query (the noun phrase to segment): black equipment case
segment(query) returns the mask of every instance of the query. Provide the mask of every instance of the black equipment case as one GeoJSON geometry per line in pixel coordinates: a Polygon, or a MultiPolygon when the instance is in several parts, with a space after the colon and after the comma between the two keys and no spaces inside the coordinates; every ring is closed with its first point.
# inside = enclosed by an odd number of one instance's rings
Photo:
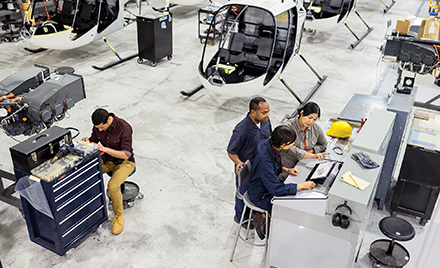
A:
{"type": "Polygon", "coordinates": [[[11,157],[13,162],[14,169],[21,171],[27,174],[31,174],[31,170],[46,161],[54,157],[62,145],[71,139],[71,132],[68,130],[57,126],[53,126],[48,129],[10,148],[11,157]]]}

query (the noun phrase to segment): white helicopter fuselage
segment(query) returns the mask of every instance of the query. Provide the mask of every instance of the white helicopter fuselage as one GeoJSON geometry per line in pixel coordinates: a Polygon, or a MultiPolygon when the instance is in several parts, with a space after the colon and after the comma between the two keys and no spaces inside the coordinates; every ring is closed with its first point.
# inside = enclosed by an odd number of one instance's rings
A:
{"type": "Polygon", "coordinates": [[[72,32],[73,28],[68,26],[64,27],[64,30],[56,30],[51,21],[50,20],[42,23],[41,27],[46,27],[55,29],[55,32],[46,34],[35,34],[35,27],[33,32],[31,32],[30,36],[23,36],[25,41],[28,43],[30,48],[41,48],[61,50],[67,50],[77,48],[88,44],[94,41],[121,29],[124,27],[124,5],[128,0],[119,0],[119,11],[115,20],[103,30],[98,33],[98,23],[92,27],[85,33],[75,39],[75,33],[72,32]]]}
{"type": "MultiPolygon", "coordinates": [[[[269,59],[262,69],[266,68],[265,72],[259,75],[249,75],[243,70],[244,78],[238,82],[229,83],[221,80],[219,76],[215,76],[216,68],[211,66],[216,61],[213,59],[219,58],[220,64],[224,63],[234,65],[218,55],[222,53],[230,51],[231,45],[230,43],[228,50],[219,44],[219,49],[217,53],[213,53],[211,61],[203,59],[210,57],[208,55],[204,55],[199,66],[200,77],[202,85],[207,89],[218,94],[240,97],[250,96],[260,94],[267,90],[279,77],[285,68],[291,61],[299,49],[305,17],[305,11],[302,1],[288,0],[243,0],[241,1],[230,1],[220,9],[231,6],[251,7],[246,12],[251,8],[265,11],[263,15],[267,18],[271,17],[275,24],[270,27],[272,42],[270,56],[266,55],[269,59]],[[289,32],[287,39],[290,37],[293,39],[286,40],[282,54],[276,54],[281,56],[276,56],[275,53],[278,45],[283,41],[279,35],[281,31],[289,32]],[[292,24],[291,20],[295,20],[295,25],[286,30],[285,25],[292,24]],[[207,74],[213,70],[214,74],[211,75],[207,74]],[[280,25],[282,20],[284,24],[283,28],[280,25]],[[290,52],[286,53],[288,45],[290,52]],[[278,64],[274,65],[272,64],[278,60],[278,64]]],[[[239,55],[243,54],[244,60],[235,64],[238,73],[244,61],[244,65],[249,64],[250,59],[255,59],[249,65],[257,65],[262,61],[257,47],[254,51],[244,49],[239,55]]],[[[254,46],[260,46],[271,38],[262,35],[261,22],[255,22],[260,29],[255,31],[261,33],[255,37],[251,36],[246,31],[242,32],[231,33],[231,35],[244,35],[244,38],[253,38],[258,40],[254,41],[254,46]]],[[[244,19],[239,19],[238,25],[245,24],[244,19]]],[[[249,25],[241,25],[236,28],[244,28],[249,27],[249,25]]],[[[227,39],[231,42],[232,37],[226,36],[225,40],[227,39]]],[[[204,54],[208,50],[205,45],[204,54]]],[[[224,78],[226,75],[220,75],[224,78]]],[[[243,12],[244,16],[248,16],[243,12]]]]}

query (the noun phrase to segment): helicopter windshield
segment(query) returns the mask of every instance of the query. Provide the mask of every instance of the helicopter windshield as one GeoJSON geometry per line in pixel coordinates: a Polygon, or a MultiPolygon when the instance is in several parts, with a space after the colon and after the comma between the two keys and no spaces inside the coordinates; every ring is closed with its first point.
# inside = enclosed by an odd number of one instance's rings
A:
{"type": "MultiPolygon", "coordinates": [[[[216,50],[211,50],[206,40],[201,62],[200,61],[199,70],[202,76],[209,81],[212,85],[219,86],[250,81],[260,77],[265,76],[263,86],[270,82],[289,60],[294,53],[297,24],[296,12],[296,7],[275,16],[269,11],[259,7],[247,5],[238,5],[233,4],[222,7],[214,16],[219,16],[224,17],[221,37],[216,50]],[[205,62],[205,56],[207,59],[209,54],[212,55],[209,61],[205,62]]],[[[215,29],[212,22],[209,30],[215,29]]]]}

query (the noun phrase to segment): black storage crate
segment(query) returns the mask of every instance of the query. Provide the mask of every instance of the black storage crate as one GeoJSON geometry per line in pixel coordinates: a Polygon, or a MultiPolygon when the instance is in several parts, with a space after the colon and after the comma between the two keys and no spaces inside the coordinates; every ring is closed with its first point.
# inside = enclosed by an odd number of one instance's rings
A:
{"type": "Polygon", "coordinates": [[[393,195],[390,208],[394,212],[401,212],[422,218],[420,224],[424,225],[431,218],[440,190],[440,153],[433,150],[430,150],[415,146],[407,145],[399,176],[393,195]]]}
{"type": "Polygon", "coordinates": [[[159,60],[167,56],[171,61],[173,48],[172,43],[172,14],[164,15],[160,12],[155,12],[152,14],[144,17],[139,15],[137,18],[137,27],[138,49],[139,56],[138,63],[142,63],[144,58],[150,61],[153,68],[159,60]]]}
{"type": "Polygon", "coordinates": [[[63,144],[71,139],[71,133],[69,130],[56,126],[52,126],[52,127],[10,148],[10,151],[14,168],[29,175],[31,170],[47,160],[53,158],[63,144]]]}

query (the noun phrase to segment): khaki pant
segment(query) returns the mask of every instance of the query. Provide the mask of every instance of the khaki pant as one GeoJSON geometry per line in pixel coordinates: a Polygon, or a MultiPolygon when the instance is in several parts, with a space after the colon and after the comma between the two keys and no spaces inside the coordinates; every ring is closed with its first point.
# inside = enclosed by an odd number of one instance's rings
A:
{"type": "Polygon", "coordinates": [[[135,163],[127,160],[124,160],[122,164],[116,165],[112,161],[102,162],[102,172],[105,173],[112,172],[112,176],[108,183],[108,189],[112,203],[113,208],[115,215],[119,216],[123,216],[123,199],[122,194],[120,189],[120,185],[124,182],[131,173],[135,167],[135,163]]]}

